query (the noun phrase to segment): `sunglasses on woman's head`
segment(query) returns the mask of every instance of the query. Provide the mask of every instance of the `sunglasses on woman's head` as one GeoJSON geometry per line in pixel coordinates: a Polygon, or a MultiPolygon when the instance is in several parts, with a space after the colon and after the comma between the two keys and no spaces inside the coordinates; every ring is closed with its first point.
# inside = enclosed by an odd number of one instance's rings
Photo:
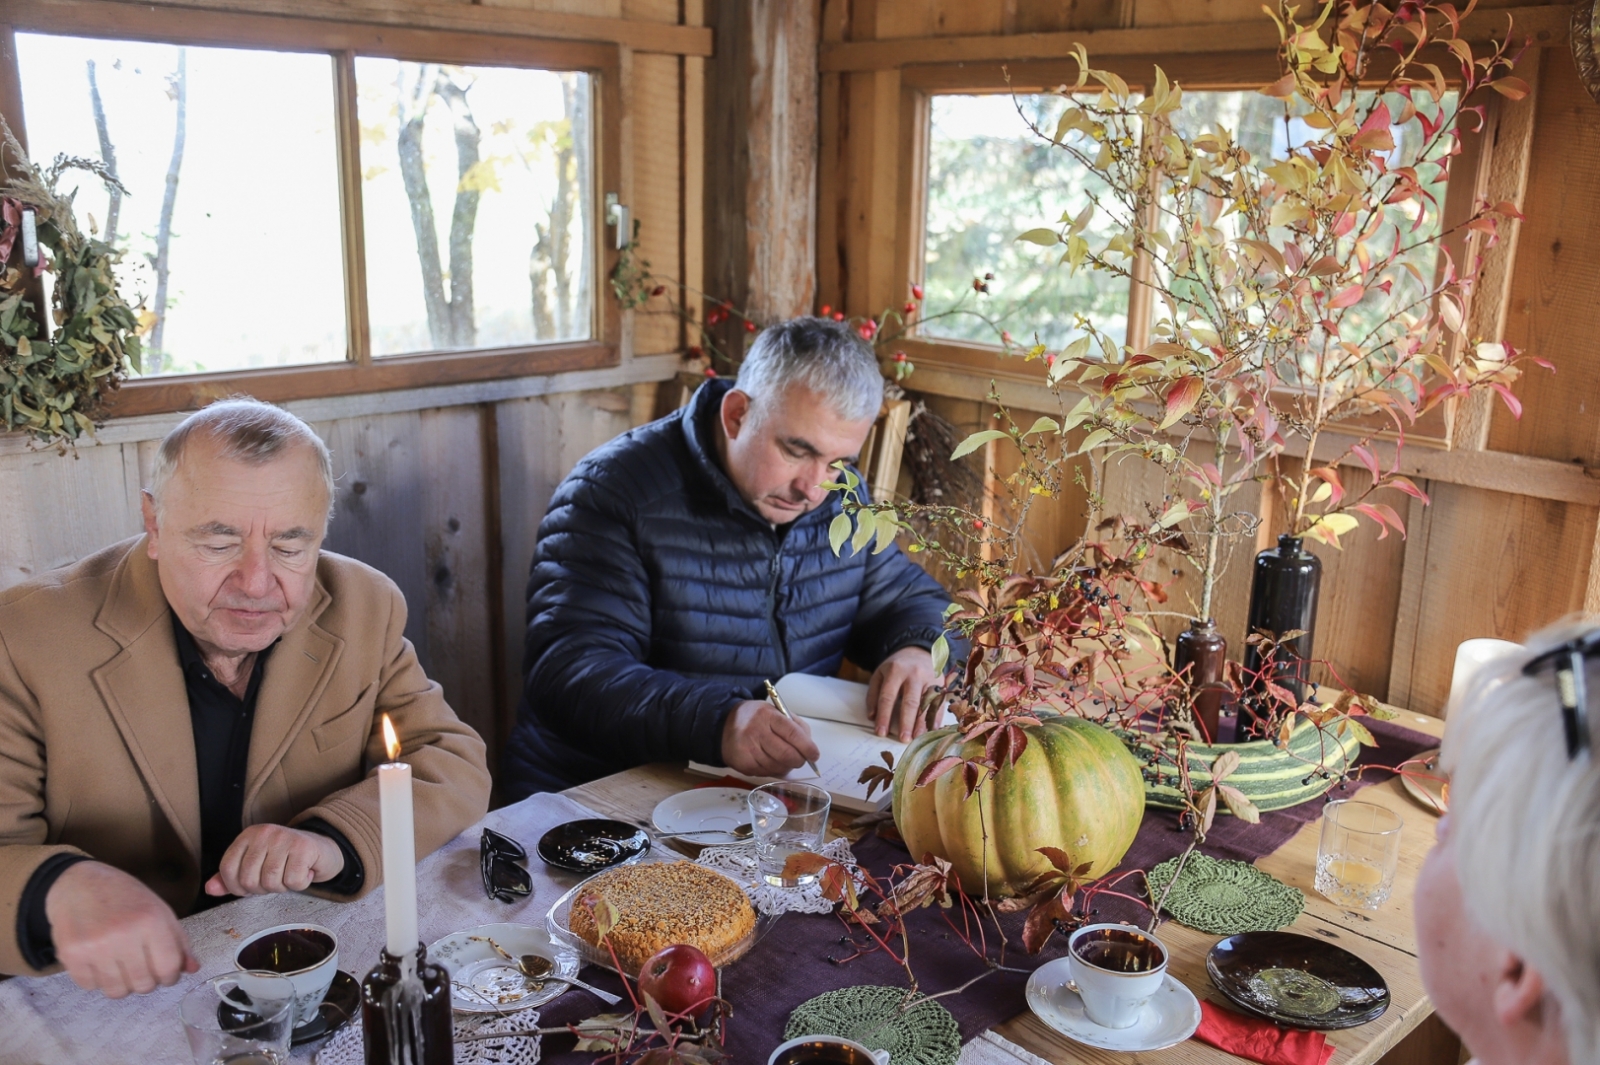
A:
{"type": "Polygon", "coordinates": [[[527,861],[527,852],[517,841],[486,827],[480,836],[480,872],[484,889],[491,898],[507,903],[530,896],[533,890],[529,871],[518,863],[527,861]]]}
{"type": "Polygon", "coordinates": [[[1557,692],[1562,710],[1564,730],[1569,760],[1589,749],[1593,731],[1586,682],[1585,659],[1600,654],[1600,629],[1586,634],[1538,656],[1526,663],[1522,668],[1524,675],[1533,676],[1549,665],[1555,668],[1557,692]]]}

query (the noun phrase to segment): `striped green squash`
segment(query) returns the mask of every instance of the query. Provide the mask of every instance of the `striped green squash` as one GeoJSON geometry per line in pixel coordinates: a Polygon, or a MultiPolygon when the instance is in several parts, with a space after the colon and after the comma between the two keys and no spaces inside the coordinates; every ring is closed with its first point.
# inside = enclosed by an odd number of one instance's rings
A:
{"type": "MultiPolygon", "coordinates": [[[[1332,722],[1323,730],[1303,717],[1292,733],[1286,750],[1267,739],[1233,744],[1188,744],[1186,750],[1191,784],[1197,794],[1211,785],[1210,765],[1225,751],[1236,751],[1241,757],[1240,766],[1223,781],[1239,790],[1263,812],[1285,809],[1315,799],[1327,792],[1354,760],[1359,747],[1355,729],[1341,728],[1342,720],[1332,722]],[[1326,775],[1315,771],[1320,764],[1328,771],[1326,775]]],[[[1183,809],[1175,760],[1169,754],[1156,769],[1154,783],[1146,770],[1146,803],[1154,808],[1183,809]]],[[[1219,813],[1226,813],[1226,805],[1218,805],[1219,813]]],[[[1141,754],[1147,754],[1150,748],[1146,743],[1141,754]]]]}
{"type": "Polygon", "coordinates": [[[991,898],[1015,895],[1053,868],[1037,848],[1056,846],[1079,863],[1090,863],[1089,877],[1100,877],[1115,868],[1131,845],[1145,810],[1145,786],[1139,763],[1115,733],[1084,719],[1056,716],[1026,730],[1028,742],[1017,761],[1004,766],[969,799],[959,767],[918,789],[914,784],[925,768],[948,754],[977,759],[984,753],[983,739],[962,742],[953,727],[934,730],[912,742],[896,769],[893,787],[893,818],[914,859],[930,853],[951,862],[965,892],[976,895],[986,887],[991,898]]]}

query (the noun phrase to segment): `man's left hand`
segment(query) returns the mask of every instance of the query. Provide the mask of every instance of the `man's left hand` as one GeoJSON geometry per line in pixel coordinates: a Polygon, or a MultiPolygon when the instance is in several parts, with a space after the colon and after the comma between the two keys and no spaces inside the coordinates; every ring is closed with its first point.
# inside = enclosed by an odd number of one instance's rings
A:
{"type": "Polygon", "coordinates": [[[274,824],[257,824],[244,829],[224,853],[218,873],[205,884],[206,893],[213,896],[242,896],[304,890],[312,884],[334,878],[344,869],[344,856],[337,843],[325,836],[274,824]]]}
{"type": "Polygon", "coordinates": [[[926,648],[905,647],[886,658],[873,673],[869,685],[867,704],[879,736],[896,735],[905,743],[926,730],[926,722],[920,711],[924,691],[939,680],[933,667],[931,654],[926,648]]]}

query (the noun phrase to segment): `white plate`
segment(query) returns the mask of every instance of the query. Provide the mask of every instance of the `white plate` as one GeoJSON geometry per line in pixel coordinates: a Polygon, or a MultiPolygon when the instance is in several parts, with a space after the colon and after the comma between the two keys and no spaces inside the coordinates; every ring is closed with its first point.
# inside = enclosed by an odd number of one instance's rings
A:
{"type": "Polygon", "coordinates": [[[468,1013],[491,1013],[508,1012],[542,1004],[568,991],[571,985],[553,980],[556,976],[575,977],[580,967],[579,955],[565,944],[554,941],[544,928],[515,924],[490,924],[448,934],[428,947],[428,956],[446,968],[452,981],[452,1004],[455,1010],[468,1013]],[[489,943],[489,938],[514,957],[532,953],[552,960],[554,969],[541,990],[530,990],[514,963],[505,961],[489,943]]]}
{"type": "Polygon", "coordinates": [[[1042,966],[1029,977],[1026,989],[1026,1000],[1032,1012],[1051,1028],[1072,1039],[1093,1047],[1122,1052],[1145,1052],[1163,1049],[1184,1041],[1193,1035],[1201,1020],[1200,1004],[1193,994],[1169,973],[1158,991],[1143,1008],[1135,1024],[1125,1029],[1106,1028],[1090,1020],[1077,993],[1067,987],[1069,960],[1061,957],[1042,966]]]}
{"type": "Polygon", "coordinates": [[[688,790],[671,796],[657,804],[652,813],[652,822],[657,832],[663,835],[705,832],[709,834],[693,836],[692,842],[702,845],[729,844],[743,842],[728,831],[713,833],[708,830],[729,830],[751,821],[747,803],[748,789],[719,787],[688,790]]]}

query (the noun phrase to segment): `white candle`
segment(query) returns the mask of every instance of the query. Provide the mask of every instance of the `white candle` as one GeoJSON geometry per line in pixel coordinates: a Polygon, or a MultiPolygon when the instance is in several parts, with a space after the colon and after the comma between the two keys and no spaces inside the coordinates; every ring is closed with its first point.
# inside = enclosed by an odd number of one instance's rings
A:
{"type": "Polygon", "coordinates": [[[414,954],[419,944],[416,897],[416,875],[411,766],[399,761],[400,745],[387,715],[383,715],[382,725],[388,754],[392,761],[379,767],[379,774],[382,851],[388,953],[396,957],[407,957],[414,954]]]}
{"type": "Polygon", "coordinates": [[[1504,655],[1523,650],[1522,645],[1501,639],[1482,638],[1466,640],[1459,645],[1456,653],[1450,690],[1445,710],[1445,718],[1449,717],[1459,706],[1468,694],[1468,686],[1479,669],[1490,661],[1504,655]]]}

